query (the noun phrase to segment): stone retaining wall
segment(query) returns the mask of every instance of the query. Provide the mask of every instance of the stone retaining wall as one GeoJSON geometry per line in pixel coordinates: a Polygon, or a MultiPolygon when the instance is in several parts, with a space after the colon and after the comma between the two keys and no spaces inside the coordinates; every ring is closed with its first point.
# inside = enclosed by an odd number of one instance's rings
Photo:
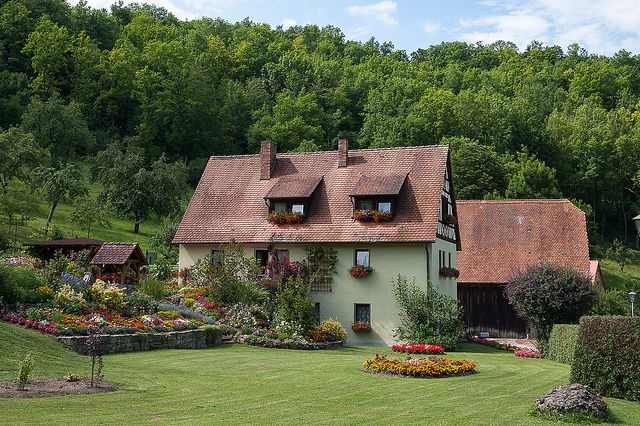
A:
{"type": "MultiPolygon", "coordinates": [[[[221,333],[209,333],[205,330],[199,329],[197,330],[191,330],[174,332],[160,333],[123,334],[107,335],[101,335],[103,348],[105,354],[139,351],[146,351],[156,349],[200,349],[212,346],[220,345],[222,338],[221,333]]],[[[61,336],[57,338],[71,350],[83,355],[87,355],[87,347],[86,342],[89,336],[61,336]]]]}

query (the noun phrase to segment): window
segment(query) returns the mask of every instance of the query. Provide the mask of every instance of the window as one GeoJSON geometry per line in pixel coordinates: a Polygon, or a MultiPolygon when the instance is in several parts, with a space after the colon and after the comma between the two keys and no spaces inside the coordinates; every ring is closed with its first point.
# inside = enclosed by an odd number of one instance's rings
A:
{"type": "Polygon", "coordinates": [[[269,251],[267,250],[258,249],[256,250],[255,251],[255,257],[257,261],[262,268],[266,267],[268,263],[269,251]]]}
{"type": "Polygon", "coordinates": [[[293,213],[297,213],[304,214],[304,204],[298,203],[293,203],[291,209],[291,210],[293,213]]]}
{"type": "Polygon", "coordinates": [[[289,250],[287,249],[278,249],[273,251],[274,259],[276,261],[289,260],[289,250]]]}
{"type": "Polygon", "coordinates": [[[380,201],[379,203],[378,201],[377,208],[378,210],[384,212],[391,212],[392,208],[392,203],[389,201],[380,201]]]}
{"type": "Polygon", "coordinates": [[[369,250],[356,249],[355,252],[354,260],[355,265],[363,266],[368,267],[370,266],[370,255],[369,250]]]}
{"type": "Polygon", "coordinates": [[[277,202],[273,204],[273,210],[277,212],[285,212],[287,209],[287,203],[283,202],[277,202]]]}
{"type": "Polygon", "coordinates": [[[360,321],[371,323],[371,315],[370,304],[355,304],[355,313],[354,318],[355,322],[360,321]]]}
{"type": "Polygon", "coordinates": [[[365,200],[361,199],[356,201],[356,209],[361,210],[372,210],[373,208],[373,201],[369,199],[365,200]]]}
{"type": "Polygon", "coordinates": [[[224,259],[223,255],[223,251],[219,250],[212,250],[211,253],[211,263],[213,267],[221,266],[223,263],[223,259],[224,259]]]}
{"type": "Polygon", "coordinates": [[[441,199],[441,216],[443,220],[449,213],[449,202],[446,196],[442,196],[441,199]]]}

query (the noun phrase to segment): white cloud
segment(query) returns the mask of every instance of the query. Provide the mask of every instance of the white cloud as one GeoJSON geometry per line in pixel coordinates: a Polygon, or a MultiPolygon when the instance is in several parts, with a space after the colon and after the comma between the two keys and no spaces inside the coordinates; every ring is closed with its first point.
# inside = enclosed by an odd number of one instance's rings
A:
{"type": "Polygon", "coordinates": [[[372,33],[369,27],[365,26],[356,27],[356,28],[345,30],[345,37],[350,40],[355,40],[366,41],[372,37],[372,33]]]}
{"type": "Polygon", "coordinates": [[[424,32],[430,35],[437,33],[442,27],[440,23],[435,22],[431,21],[424,21],[422,27],[424,32]]]}
{"type": "Polygon", "coordinates": [[[282,21],[282,25],[284,29],[286,29],[297,25],[297,21],[294,19],[288,18],[284,18],[282,21]]]}
{"type": "Polygon", "coordinates": [[[483,4],[491,9],[492,14],[480,18],[459,20],[459,36],[469,42],[481,41],[488,43],[501,39],[515,42],[522,50],[533,40],[537,40],[547,44],[556,44],[564,48],[576,42],[592,53],[611,54],[622,48],[637,52],[640,48],[640,10],[637,0],[514,0],[503,2],[484,0],[483,4]]]}
{"type": "Polygon", "coordinates": [[[397,8],[397,2],[386,0],[380,2],[362,6],[351,6],[346,9],[351,15],[374,19],[382,23],[387,26],[395,26],[398,22],[394,15],[397,8]]]}
{"type": "MultiPolygon", "coordinates": [[[[205,16],[211,17],[222,14],[223,10],[245,0],[151,0],[147,1],[135,0],[125,0],[124,4],[135,3],[147,3],[157,5],[155,6],[163,7],[181,19],[196,19],[205,16]]],[[[117,0],[87,0],[87,4],[94,8],[105,9],[109,10],[111,6],[117,0]]],[[[80,0],[69,0],[72,5],[78,4],[80,0]]]]}

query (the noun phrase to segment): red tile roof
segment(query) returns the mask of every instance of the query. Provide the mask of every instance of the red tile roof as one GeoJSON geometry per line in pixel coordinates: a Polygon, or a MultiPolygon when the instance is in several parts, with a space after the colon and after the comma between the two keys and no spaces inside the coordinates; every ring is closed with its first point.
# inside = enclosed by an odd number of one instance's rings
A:
{"type": "Polygon", "coordinates": [[[431,146],[382,149],[349,150],[348,166],[338,168],[338,152],[296,153],[278,154],[271,180],[260,180],[260,155],[222,156],[211,157],[174,238],[173,243],[223,243],[234,239],[239,242],[390,242],[435,241],[441,191],[448,160],[448,146],[431,146]],[[406,175],[406,181],[398,197],[397,214],[393,221],[385,223],[361,223],[351,219],[353,207],[349,194],[362,175],[389,176],[406,175]],[[292,178],[311,178],[323,176],[311,200],[308,216],[303,224],[287,225],[270,224],[267,220],[268,209],[263,198],[281,180],[292,178]]]}
{"type": "Polygon", "coordinates": [[[565,200],[521,200],[457,201],[457,208],[462,250],[457,257],[457,266],[460,272],[459,283],[507,283],[514,274],[533,266],[548,262],[556,265],[571,267],[585,274],[589,273],[589,253],[585,217],[584,213],[569,201],[565,200]]]}
{"type": "Polygon", "coordinates": [[[147,263],[138,244],[136,243],[104,243],[98,250],[90,263],[96,265],[123,265],[133,256],[144,263],[147,263]]]}
{"type": "Polygon", "coordinates": [[[79,237],[81,238],[72,238],[57,240],[52,240],[36,242],[28,244],[29,246],[40,247],[50,247],[54,248],[58,247],[62,248],[67,247],[96,246],[101,246],[105,241],[95,239],[85,238],[79,237]]]}
{"type": "Polygon", "coordinates": [[[354,188],[350,191],[350,195],[357,196],[371,196],[398,195],[406,178],[406,175],[387,175],[381,176],[377,175],[375,176],[363,176],[359,179],[354,188]]]}

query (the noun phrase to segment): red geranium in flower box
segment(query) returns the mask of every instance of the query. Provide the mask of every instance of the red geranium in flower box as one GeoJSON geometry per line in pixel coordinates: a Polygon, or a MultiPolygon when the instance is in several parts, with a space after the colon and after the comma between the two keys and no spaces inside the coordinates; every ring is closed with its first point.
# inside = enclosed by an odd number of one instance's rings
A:
{"type": "Polygon", "coordinates": [[[373,268],[365,266],[357,265],[355,265],[348,269],[349,274],[353,277],[356,278],[365,277],[371,274],[374,270],[373,268]]]}
{"type": "Polygon", "coordinates": [[[362,222],[387,222],[392,220],[394,216],[393,212],[387,212],[374,209],[372,210],[367,209],[361,210],[356,209],[353,214],[352,219],[362,222]]]}
{"type": "Polygon", "coordinates": [[[353,323],[351,327],[354,332],[358,334],[361,333],[367,333],[371,332],[372,328],[370,323],[367,321],[357,321],[353,323]]]}
{"type": "Polygon", "coordinates": [[[439,271],[439,276],[443,278],[458,278],[460,274],[459,270],[455,268],[449,267],[441,267],[439,271]]]}
{"type": "Polygon", "coordinates": [[[295,224],[302,223],[306,217],[303,213],[288,211],[281,212],[273,211],[268,214],[268,221],[275,224],[295,224]]]}

